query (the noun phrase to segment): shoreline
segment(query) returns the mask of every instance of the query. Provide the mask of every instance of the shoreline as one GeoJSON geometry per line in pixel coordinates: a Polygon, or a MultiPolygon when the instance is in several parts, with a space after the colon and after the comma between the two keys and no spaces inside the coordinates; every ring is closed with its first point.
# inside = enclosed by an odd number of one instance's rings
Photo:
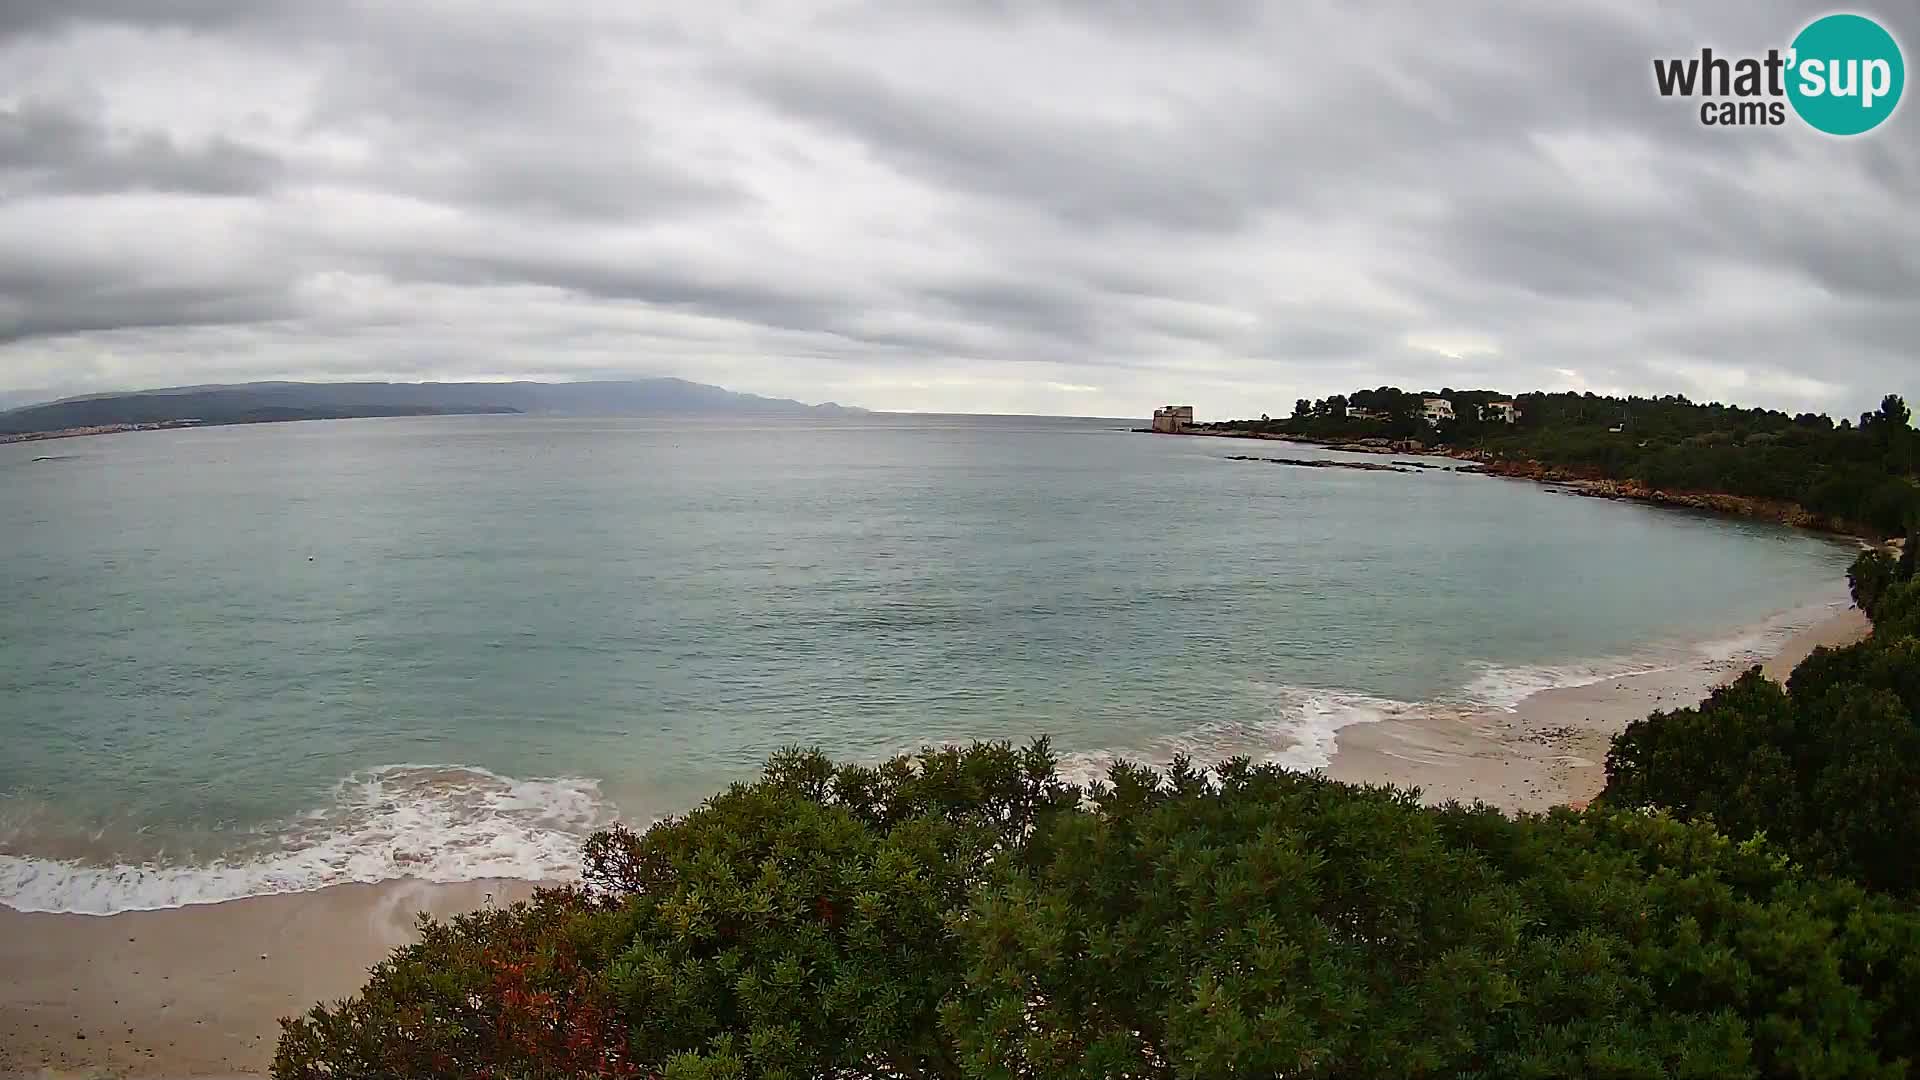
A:
{"type": "Polygon", "coordinates": [[[1201,429],[1176,432],[1147,432],[1154,434],[1290,443],[1339,452],[1374,455],[1413,455],[1442,458],[1461,463],[1450,471],[1529,481],[1581,497],[1634,502],[1691,510],[1718,516],[1770,522],[1872,545],[1883,543],[1854,523],[1823,518],[1795,502],[1706,491],[1666,491],[1631,482],[1587,475],[1530,461],[1500,458],[1478,450],[1459,450],[1449,447],[1408,446],[1409,440],[1340,440],[1294,435],[1201,429]]]}
{"type": "MultiPolygon", "coordinates": [[[[1344,782],[1419,787],[1427,803],[1481,801],[1505,811],[1541,812],[1559,805],[1583,806],[1605,787],[1604,762],[1612,736],[1652,712],[1692,707],[1754,665],[1702,655],[1698,660],[1604,679],[1582,685],[1548,688],[1523,697],[1509,709],[1437,710],[1353,724],[1338,730],[1327,775],[1344,782]]],[[[1872,628],[1863,612],[1848,605],[1794,631],[1759,665],[1766,676],[1783,683],[1795,665],[1820,646],[1839,647],[1863,639],[1872,628]]]]}
{"type": "MultiPolygon", "coordinates": [[[[525,897],[545,883],[498,878],[449,885],[402,879],[105,915],[23,912],[0,905],[0,968],[10,975],[0,987],[0,1077],[230,1077],[264,1075],[278,1039],[278,1019],[358,991],[369,967],[412,938],[416,912],[444,916],[525,897]]],[[[1861,611],[1834,601],[1807,622],[1725,659],[1694,645],[1669,666],[1532,692],[1510,706],[1436,706],[1346,724],[1333,733],[1327,775],[1346,782],[1418,787],[1427,803],[1479,800],[1505,811],[1539,812],[1561,804],[1583,805],[1603,787],[1605,752],[1614,733],[1654,711],[1691,706],[1751,666],[1748,657],[1763,655],[1762,671],[1779,680],[1816,647],[1854,642],[1871,629],[1861,611]]]]}

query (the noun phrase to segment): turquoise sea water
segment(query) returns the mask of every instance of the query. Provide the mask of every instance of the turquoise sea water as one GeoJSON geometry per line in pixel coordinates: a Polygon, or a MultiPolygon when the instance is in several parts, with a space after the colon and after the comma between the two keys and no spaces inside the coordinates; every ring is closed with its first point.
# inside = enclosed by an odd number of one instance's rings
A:
{"type": "Polygon", "coordinates": [[[481,417],[329,422],[135,434],[0,447],[0,902],[33,909],[111,911],[379,878],[565,874],[582,833],[618,814],[639,821],[688,807],[788,743],[816,744],[841,757],[874,758],[931,742],[1050,734],[1072,769],[1092,770],[1114,753],[1160,761],[1183,749],[1207,761],[1242,752],[1307,768],[1326,762],[1338,726],[1413,702],[1506,707],[1528,691],[1716,653],[1742,657],[1843,599],[1848,545],[1787,529],[1567,496],[1533,484],[1442,472],[1403,475],[1232,462],[1226,455],[1343,456],[1288,444],[1140,436],[1116,421],[881,416],[849,420],[719,423],[481,417]]]}

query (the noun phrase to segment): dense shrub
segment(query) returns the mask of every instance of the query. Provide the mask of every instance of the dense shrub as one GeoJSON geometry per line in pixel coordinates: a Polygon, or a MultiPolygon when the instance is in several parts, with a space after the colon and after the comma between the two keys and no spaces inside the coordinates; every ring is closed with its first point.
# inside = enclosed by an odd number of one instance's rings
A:
{"type": "Polygon", "coordinates": [[[1218,787],[1188,776],[1160,787],[1138,774],[1045,834],[1027,865],[1011,868],[977,896],[958,927],[970,961],[966,984],[944,1014],[971,1075],[987,1077],[1226,1076],[1366,1077],[1407,1076],[1570,1077],[1902,1076],[1912,1049],[1920,959],[1914,917],[1847,885],[1805,883],[1762,844],[1735,845],[1711,830],[1661,817],[1591,813],[1510,819],[1488,809],[1423,810],[1409,794],[1370,790],[1242,763],[1224,769],[1218,787]]]}
{"type": "Polygon", "coordinates": [[[1292,417],[1224,422],[1211,427],[1323,439],[1410,438],[1512,460],[1535,462],[1581,476],[1634,482],[1665,491],[1712,492],[1795,503],[1836,529],[1887,536],[1902,535],[1920,514],[1920,434],[1912,429],[1910,411],[1902,399],[1890,394],[1877,410],[1837,425],[1828,417],[1693,402],[1680,396],[1622,398],[1585,393],[1521,394],[1519,423],[1479,419],[1479,407],[1504,396],[1490,391],[1446,389],[1409,393],[1391,386],[1316,401],[1298,400],[1292,417]],[[1449,398],[1458,418],[1431,426],[1419,416],[1425,396],[1449,398]]]}
{"type": "Polygon", "coordinates": [[[1869,639],[1842,649],[1819,649],[1795,669],[1784,691],[1754,670],[1696,707],[1654,714],[1616,736],[1607,761],[1607,784],[1600,800],[1615,808],[1662,807],[1684,819],[1707,819],[1736,838],[1763,834],[1811,868],[1849,876],[1876,888],[1920,896],[1920,795],[1920,628],[1920,584],[1907,565],[1877,552],[1857,560],[1851,576],[1855,600],[1875,618],[1869,639]]]}
{"type": "Polygon", "coordinates": [[[539,892],[532,901],[463,915],[448,922],[422,919],[420,942],[398,950],[376,968],[361,993],[333,1007],[317,1007],[298,1020],[285,1021],[273,1068],[274,1076],[321,1078],[639,1076],[646,1072],[627,1051],[627,1031],[605,985],[609,963],[625,945],[622,917],[575,888],[539,892]]]}
{"type": "Polygon", "coordinates": [[[1861,555],[1853,564],[1849,572],[1850,592],[1855,605],[1871,617],[1877,609],[1879,600],[1898,579],[1898,564],[1894,555],[1882,549],[1876,548],[1861,555]]]}
{"type": "Polygon", "coordinates": [[[1424,809],[1412,795],[1231,762],[1210,779],[1179,763],[1165,775],[1123,765],[1085,794],[1060,784],[1046,746],[931,751],[873,769],[832,767],[816,753],[780,754],[757,784],[735,786],[684,817],[593,840],[585,887],[426,927],[421,943],[396,951],[356,998],[286,1022],[273,1073],[282,1078],[421,1076],[919,1077],[1296,1076],[1892,1077],[1904,1075],[1920,1013],[1920,928],[1912,912],[1846,883],[1806,878],[1763,841],[1736,844],[1702,823],[1602,810],[1509,819],[1486,809],[1424,809]]]}
{"type": "Polygon", "coordinates": [[[641,836],[615,829],[590,840],[584,877],[590,888],[544,894],[531,906],[427,925],[424,940],[393,955],[356,999],[287,1023],[273,1072],[281,1077],[658,1075],[775,1077],[952,1075],[949,1043],[939,1035],[935,1011],[957,981],[962,962],[946,924],[995,860],[1023,844],[1037,817],[1078,797],[1055,778],[1053,758],[1043,741],[1021,752],[1001,745],[931,751],[874,768],[834,767],[817,751],[776,754],[758,784],[736,784],[691,814],[659,823],[641,836]]]}

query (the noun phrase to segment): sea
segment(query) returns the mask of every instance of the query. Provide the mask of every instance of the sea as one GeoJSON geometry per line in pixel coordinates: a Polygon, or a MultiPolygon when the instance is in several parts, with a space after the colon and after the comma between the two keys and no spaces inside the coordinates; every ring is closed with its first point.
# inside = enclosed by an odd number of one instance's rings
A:
{"type": "Polygon", "coordinates": [[[1229,460],[1232,455],[1388,462],[1293,444],[1134,434],[1141,421],[877,414],[778,420],[570,419],[510,416],[351,420],[149,432],[0,446],[0,903],[22,910],[106,914],[369,881],[571,876],[584,835],[617,819],[640,825],[693,807],[786,746],[815,746],[844,761],[874,761],[929,745],[1049,736],[1069,777],[1097,777],[1112,760],[1215,762],[1242,755],[1306,770],[1327,765],[1341,727],[1421,708],[1509,709],[1531,692],[1685,663],[1754,661],[1843,604],[1851,544],[1778,526],[1574,496],[1555,487],[1434,468],[1384,473],[1229,460]]]}

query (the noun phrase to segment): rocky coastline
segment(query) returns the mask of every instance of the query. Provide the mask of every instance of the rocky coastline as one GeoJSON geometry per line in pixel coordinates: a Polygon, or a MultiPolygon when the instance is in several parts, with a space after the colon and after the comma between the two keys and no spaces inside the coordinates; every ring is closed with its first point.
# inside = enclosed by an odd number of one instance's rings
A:
{"type": "MultiPolygon", "coordinates": [[[[1578,496],[1649,503],[1763,521],[1843,535],[1872,543],[1883,539],[1855,523],[1827,518],[1791,501],[1711,492],[1673,491],[1655,488],[1630,480],[1620,480],[1552,466],[1536,461],[1499,458],[1483,450],[1457,450],[1446,447],[1430,447],[1417,440],[1392,440],[1380,438],[1346,440],[1192,428],[1181,435],[1297,443],[1346,452],[1382,455],[1416,454],[1448,458],[1461,463],[1453,471],[1528,480],[1556,487],[1578,496]]],[[[1439,467],[1411,462],[1393,462],[1393,466],[1439,467]]],[[[1410,471],[1403,467],[1389,471],[1410,471]]]]}
{"type": "Polygon", "coordinates": [[[1415,468],[1403,467],[1398,462],[1386,465],[1363,462],[1351,462],[1322,459],[1271,458],[1249,455],[1230,455],[1226,460],[1260,462],[1308,468],[1327,468],[1406,473],[1415,471],[1415,468]]]}

